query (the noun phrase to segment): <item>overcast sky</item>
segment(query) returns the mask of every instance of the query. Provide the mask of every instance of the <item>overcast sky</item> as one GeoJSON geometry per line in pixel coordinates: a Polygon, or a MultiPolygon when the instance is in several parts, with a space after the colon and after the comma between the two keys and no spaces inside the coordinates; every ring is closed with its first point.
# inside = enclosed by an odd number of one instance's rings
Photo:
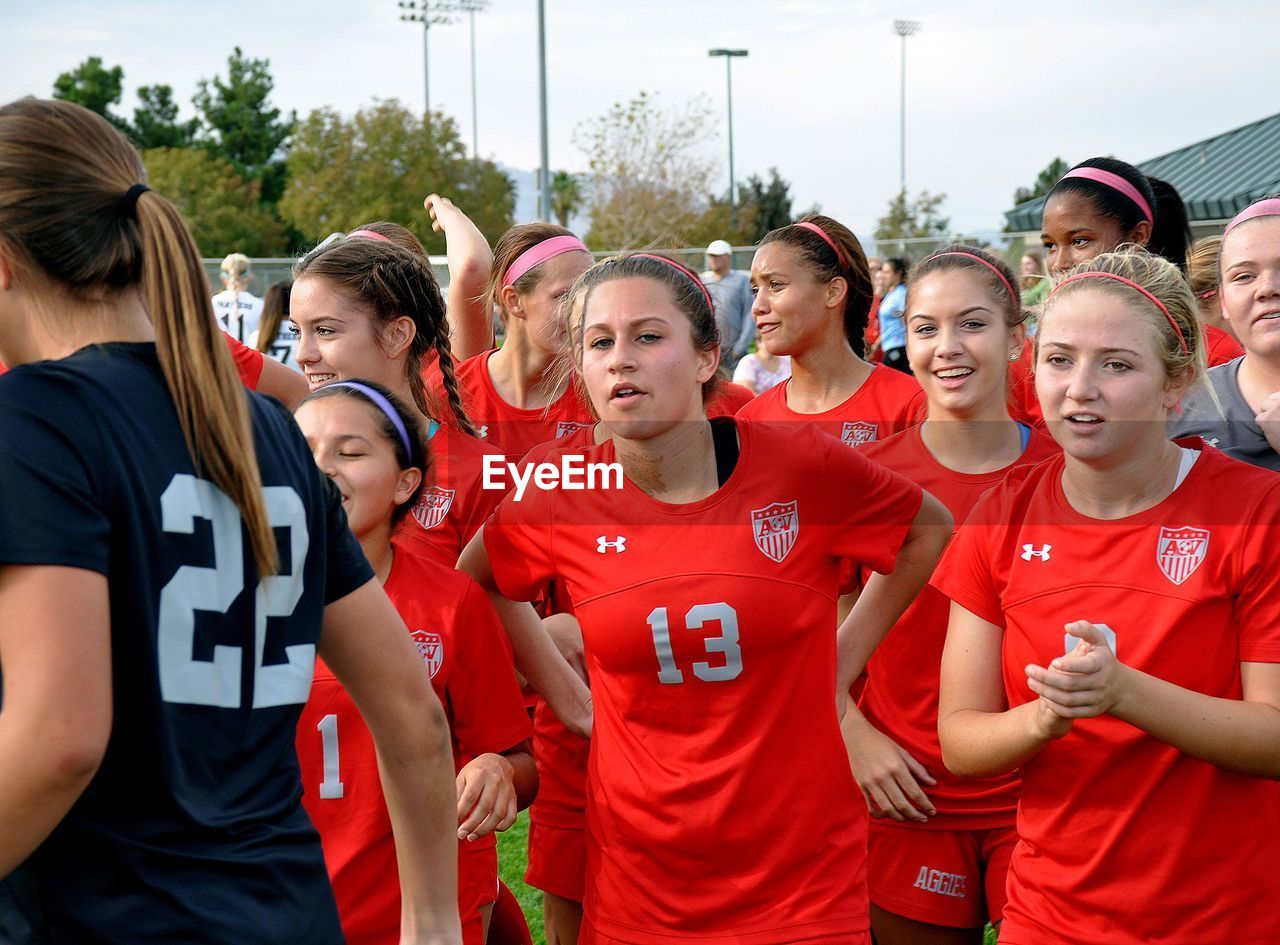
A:
{"type": "MultiPolygon", "coordinates": [[[[899,43],[890,26],[896,16],[919,19],[922,30],[907,42],[907,181],[909,190],[943,191],[954,226],[969,231],[999,229],[1013,192],[1059,154],[1070,163],[1105,152],[1136,162],[1280,111],[1280,84],[1276,78],[1280,18],[1269,0],[1209,3],[1175,0],[1058,3],[913,0],[909,2],[788,0],[645,0],[546,0],[549,78],[551,166],[578,171],[584,162],[571,140],[574,127],[643,89],[674,105],[705,94],[719,119],[715,157],[726,160],[724,60],[707,58],[709,47],[747,47],[750,57],[734,61],[735,157],[739,180],[775,165],[792,184],[797,212],[815,203],[859,232],[868,232],[898,187],[899,43]]],[[[219,0],[201,4],[163,0],[0,0],[0,99],[50,93],[55,76],[93,54],[124,67],[127,115],[138,85],[169,83],[188,115],[197,80],[221,73],[233,46],[271,61],[277,106],[303,113],[326,104],[348,114],[380,97],[422,108],[422,29],[399,21],[396,0],[219,0]]],[[[476,19],[481,153],[529,170],[539,164],[536,0],[497,0],[476,19]]],[[[471,132],[468,29],[465,23],[431,28],[431,104],[456,116],[467,141],[471,132]]]]}

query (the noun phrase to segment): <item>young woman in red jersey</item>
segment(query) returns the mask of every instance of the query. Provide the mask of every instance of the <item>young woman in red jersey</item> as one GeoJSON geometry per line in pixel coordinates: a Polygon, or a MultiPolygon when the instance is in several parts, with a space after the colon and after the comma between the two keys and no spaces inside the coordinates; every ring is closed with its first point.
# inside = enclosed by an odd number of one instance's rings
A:
{"type": "MultiPolygon", "coordinates": [[[[320,468],[338,486],[352,531],[413,637],[450,721],[457,772],[459,903],[465,945],[483,944],[497,890],[497,858],[493,832],[507,829],[536,791],[537,777],[527,741],[531,729],[512,667],[509,645],[490,603],[473,581],[392,538],[421,490],[428,463],[418,419],[385,388],[364,380],[335,382],[316,391],[299,409],[296,417],[320,468]]],[[[299,721],[297,739],[307,809],[320,833],[347,940],[352,945],[395,943],[399,933],[399,894],[393,845],[370,739],[349,697],[327,667],[319,663],[311,695],[299,721]]]]}
{"type": "Polygon", "coordinates": [[[589,250],[566,229],[552,224],[537,223],[515,226],[501,237],[494,248],[488,295],[489,304],[497,309],[507,332],[502,348],[480,354],[458,364],[458,379],[466,409],[484,439],[514,462],[536,444],[562,436],[592,421],[585,401],[574,385],[566,382],[567,372],[558,369],[565,342],[558,304],[575,280],[592,264],[589,250]]]}
{"type": "MultiPolygon", "coordinates": [[[[873,932],[879,945],[964,945],[981,942],[986,922],[1000,923],[1009,853],[1016,841],[1015,818],[1018,784],[1015,776],[963,781],[944,768],[937,736],[937,691],[950,604],[935,588],[925,588],[871,657],[859,711],[850,710],[843,724],[854,772],[876,817],[870,824],[868,870],[873,932]]],[[[913,268],[904,309],[907,359],[929,398],[925,422],[867,447],[864,455],[914,481],[945,504],[956,522],[963,522],[976,501],[1015,468],[1039,462],[1057,451],[1050,438],[1010,418],[1006,396],[1007,366],[1022,346],[1024,313],[1014,275],[1004,263],[979,249],[954,244],[934,253],[913,268]]]]}
{"type": "MultiPolygon", "coordinates": [[[[1149,177],[1133,166],[1114,158],[1100,157],[1081,162],[1060,179],[1049,192],[1043,208],[1041,240],[1046,253],[1049,275],[1058,275],[1083,262],[1127,244],[1143,247],[1185,270],[1190,239],[1187,211],[1175,188],[1161,180],[1149,177]]],[[[1010,392],[1020,418],[1039,425],[1043,423],[1032,374],[1032,349],[1029,341],[1010,371],[1010,392]]]]}
{"type": "Polygon", "coordinates": [[[852,232],[828,216],[810,215],[794,224],[769,232],[762,241],[752,263],[753,313],[763,342],[773,354],[791,356],[792,376],[741,408],[743,418],[815,425],[853,447],[883,438],[919,422],[923,413],[924,394],[915,380],[901,372],[863,360],[863,339],[872,297],[871,277],[862,247],[852,232]]]}
{"type": "Polygon", "coordinates": [[[1261,945],[1280,937],[1280,918],[1270,904],[1280,864],[1280,646],[1280,556],[1274,534],[1280,515],[1280,478],[1228,457],[1197,439],[1165,440],[1165,418],[1204,365],[1194,299],[1176,266],[1140,251],[1102,255],[1072,271],[1047,299],[1037,336],[1037,390],[1062,456],[1013,471],[975,506],[938,568],[934,583],[953,603],[942,669],[938,733],[947,766],[959,776],[992,777],[1022,768],[1017,844],[1011,861],[1001,942],[1011,945],[1075,945],[1079,943],[1226,942],[1261,945]]]}
{"type": "MultiPolygon", "coordinates": [[[[514,600],[532,600],[550,583],[562,581],[582,627],[594,709],[587,815],[589,844],[583,943],[670,943],[674,934],[707,943],[868,942],[864,866],[866,810],[851,776],[833,707],[890,624],[913,598],[950,530],[950,519],[935,499],[815,430],[705,419],[704,388],[716,373],[718,337],[710,301],[696,274],[669,260],[642,254],[600,264],[587,274],[583,313],[571,334],[583,383],[611,439],[586,451],[587,461],[621,464],[621,487],[579,491],[548,490],[505,501],[464,552],[461,565],[491,590],[514,600]],[[841,559],[855,559],[878,571],[843,627],[833,636],[841,559]],[[818,485],[835,479],[850,486],[837,492],[818,485]]],[[[517,651],[543,631],[538,622],[507,623],[517,651]]]]}
{"type": "Polygon", "coordinates": [[[337,380],[371,378],[414,406],[427,433],[433,460],[428,483],[402,528],[403,537],[421,546],[442,563],[453,567],[461,550],[501,497],[501,491],[483,489],[483,456],[495,452],[469,433],[475,428],[461,407],[441,293],[426,261],[384,239],[356,235],[305,256],[295,267],[295,283],[291,296],[291,320],[298,336],[297,360],[312,390],[337,380]],[[433,355],[442,381],[444,411],[422,382],[422,362],[433,355]]]}

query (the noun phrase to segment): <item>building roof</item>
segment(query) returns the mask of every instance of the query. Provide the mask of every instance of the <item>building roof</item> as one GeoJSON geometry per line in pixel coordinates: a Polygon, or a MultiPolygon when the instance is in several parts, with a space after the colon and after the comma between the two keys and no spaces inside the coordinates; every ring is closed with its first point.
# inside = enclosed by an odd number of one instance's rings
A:
{"type": "MultiPolygon", "coordinates": [[[[1228,219],[1253,201],[1280,192],[1280,113],[1200,141],[1136,165],[1143,172],[1172,184],[1184,199],[1191,222],[1228,219]]],[[[1039,197],[1020,204],[1005,214],[1009,230],[1022,232],[1039,230],[1045,197],[1039,197]]]]}

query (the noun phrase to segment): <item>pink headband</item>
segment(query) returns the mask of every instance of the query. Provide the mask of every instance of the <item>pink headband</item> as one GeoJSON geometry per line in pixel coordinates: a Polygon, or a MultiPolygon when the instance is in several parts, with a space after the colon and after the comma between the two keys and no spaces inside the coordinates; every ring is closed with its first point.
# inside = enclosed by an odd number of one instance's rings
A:
{"type": "Polygon", "coordinates": [[[366,238],[381,242],[392,242],[387,236],[370,230],[362,229],[347,234],[347,239],[356,238],[366,238]]]}
{"type": "Polygon", "coordinates": [[[840,264],[847,267],[849,265],[844,254],[833,240],[823,229],[813,222],[807,221],[801,221],[791,225],[798,227],[803,228],[819,236],[832,250],[835,254],[840,264]]]}
{"type": "Polygon", "coordinates": [[[518,256],[503,276],[502,283],[504,288],[512,284],[536,266],[556,256],[573,251],[591,252],[577,237],[570,235],[562,235],[549,238],[538,243],[518,256]]]}
{"type": "Polygon", "coordinates": [[[933,258],[948,256],[957,256],[973,260],[981,264],[995,274],[1006,289],[1016,310],[1021,307],[1021,295],[1015,292],[1012,285],[999,269],[983,258],[975,254],[959,251],[951,252],[937,253],[933,258]]]}
{"type": "Polygon", "coordinates": [[[638,253],[629,258],[640,258],[656,260],[675,268],[688,277],[697,285],[714,315],[715,307],[708,289],[693,271],[678,262],[662,256],[648,253],[638,253]]]}
{"type": "Polygon", "coordinates": [[[1050,298],[1064,286],[1073,282],[1091,278],[1103,278],[1122,283],[1136,290],[1156,306],[1163,314],[1179,339],[1180,345],[1184,354],[1189,354],[1189,349],[1185,336],[1165,305],[1154,295],[1142,286],[1122,276],[1107,272],[1095,271],[1089,271],[1073,275],[1063,280],[1049,294],[1050,298]]]}
{"type": "Polygon", "coordinates": [[[1142,212],[1148,222],[1154,225],[1154,215],[1150,206],[1139,190],[1131,183],[1123,177],[1114,173],[1095,167],[1082,167],[1071,170],[1062,177],[1059,182],[1072,178],[1081,178],[1094,181],[1119,192],[1132,201],[1142,212]]]}
{"type": "Polygon", "coordinates": [[[1224,230],[1224,236],[1241,223],[1259,217],[1280,215],[1280,198],[1267,198],[1254,203],[1237,214],[1230,222],[1224,230]]]}

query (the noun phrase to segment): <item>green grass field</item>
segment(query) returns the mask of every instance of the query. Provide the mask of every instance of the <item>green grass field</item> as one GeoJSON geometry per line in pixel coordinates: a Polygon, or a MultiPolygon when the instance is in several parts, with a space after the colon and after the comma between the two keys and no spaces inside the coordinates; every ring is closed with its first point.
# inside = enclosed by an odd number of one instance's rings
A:
{"type": "MultiPolygon", "coordinates": [[[[523,882],[527,853],[528,811],[521,813],[513,826],[499,837],[498,841],[500,877],[517,897],[526,915],[535,945],[546,945],[542,916],[541,893],[523,882]]],[[[996,945],[995,931],[988,927],[983,945],[996,945]]]]}

